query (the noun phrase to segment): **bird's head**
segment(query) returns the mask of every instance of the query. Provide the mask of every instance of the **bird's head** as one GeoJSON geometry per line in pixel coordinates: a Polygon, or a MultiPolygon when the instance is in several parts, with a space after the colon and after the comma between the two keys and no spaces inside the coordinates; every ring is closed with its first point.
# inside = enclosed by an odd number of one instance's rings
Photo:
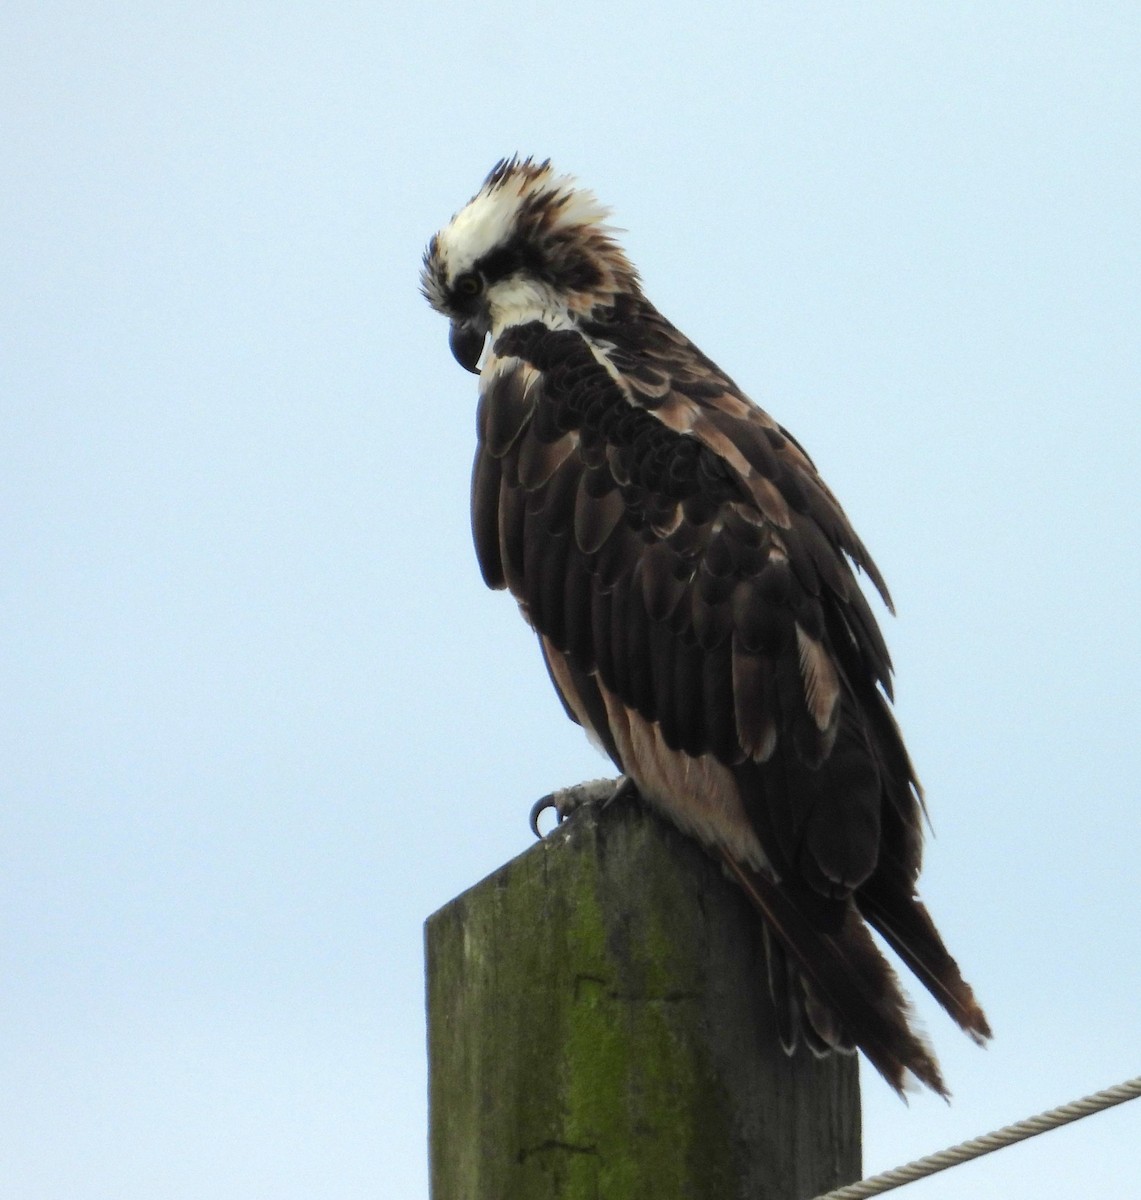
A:
{"type": "Polygon", "coordinates": [[[475,372],[488,333],[495,335],[510,325],[540,320],[555,328],[568,327],[622,292],[640,292],[637,274],[605,224],[608,212],[588,190],[576,187],[572,177],[555,175],[549,162],[514,158],[498,162],[471,201],[430,241],[422,262],[421,289],[432,306],[452,320],[451,349],[460,364],[475,372]]]}

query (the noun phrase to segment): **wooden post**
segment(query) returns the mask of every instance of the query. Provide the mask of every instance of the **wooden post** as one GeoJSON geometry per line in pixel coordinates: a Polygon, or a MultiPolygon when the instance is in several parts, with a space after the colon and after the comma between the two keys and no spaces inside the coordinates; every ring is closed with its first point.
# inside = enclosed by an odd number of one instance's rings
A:
{"type": "Polygon", "coordinates": [[[804,1200],[861,1176],[858,1074],[856,1058],[836,1055],[818,1061],[803,1047],[790,1059],[780,1048],[767,989],[761,929],[742,895],[698,846],[636,804],[618,802],[605,809],[586,807],[549,836],[431,916],[426,925],[430,1099],[431,1194],[434,1200],[804,1200]]]}

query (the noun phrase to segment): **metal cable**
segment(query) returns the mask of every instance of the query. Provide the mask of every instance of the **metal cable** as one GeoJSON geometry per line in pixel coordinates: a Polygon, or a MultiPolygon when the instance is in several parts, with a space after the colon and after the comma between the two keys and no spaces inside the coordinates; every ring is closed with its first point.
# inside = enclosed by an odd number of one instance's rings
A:
{"type": "Polygon", "coordinates": [[[1125,1082],[1018,1122],[899,1167],[817,1196],[813,1200],[865,1200],[946,1169],[1141,1096],[1141,1075],[1125,1082]]]}

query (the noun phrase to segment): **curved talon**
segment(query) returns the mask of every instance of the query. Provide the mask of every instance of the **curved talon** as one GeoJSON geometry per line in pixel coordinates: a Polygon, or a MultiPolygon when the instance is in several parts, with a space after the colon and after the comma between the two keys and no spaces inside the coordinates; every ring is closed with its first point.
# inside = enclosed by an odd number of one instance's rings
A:
{"type": "Polygon", "coordinates": [[[540,818],[547,809],[553,809],[556,814],[556,821],[559,825],[581,807],[592,804],[600,804],[605,808],[616,799],[637,797],[636,786],[628,779],[620,777],[591,780],[571,787],[562,788],[543,796],[532,805],[529,816],[530,828],[537,838],[542,839],[544,835],[540,832],[538,824],[540,818]]]}
{"type": "Polygon", "coordinates": [[[539,828],[539,819],[548,808],[555,810],[557,824],[561,824],[563,818],[556,799],[556,793],[549,793],[538,800],[532,805],[529,815],[529,825],[536,838],[541,840],[544,836],[539,828]]]}

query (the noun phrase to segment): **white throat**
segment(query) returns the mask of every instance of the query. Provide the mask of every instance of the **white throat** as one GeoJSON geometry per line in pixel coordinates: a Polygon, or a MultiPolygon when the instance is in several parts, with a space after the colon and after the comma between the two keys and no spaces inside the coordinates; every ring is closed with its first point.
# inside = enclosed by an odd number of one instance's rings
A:
{"type": "Polygon", "coordinates": [[[574,327],[574,321],[565,297],[543,282],[527,276],[514,276],[492,286],[487,293],[491,333],[495,338],[507,327],[539,321],[553,329],[566,329],[574,327]]]}

